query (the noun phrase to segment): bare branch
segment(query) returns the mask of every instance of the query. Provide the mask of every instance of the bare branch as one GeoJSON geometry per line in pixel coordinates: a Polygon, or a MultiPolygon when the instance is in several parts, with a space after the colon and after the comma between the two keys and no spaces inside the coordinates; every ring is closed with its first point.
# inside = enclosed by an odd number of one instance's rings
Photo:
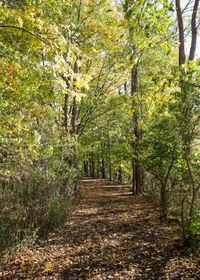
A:
{"type": "Polygon", "coordinates": [[[185,7],[182,11],[182,14],[185,12],[193,0],[189,0],[185,7]]]}

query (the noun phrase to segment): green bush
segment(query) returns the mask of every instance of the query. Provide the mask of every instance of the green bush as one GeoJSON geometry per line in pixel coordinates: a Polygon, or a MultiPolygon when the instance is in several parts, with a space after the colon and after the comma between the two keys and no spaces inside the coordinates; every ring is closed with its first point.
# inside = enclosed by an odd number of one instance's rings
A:
{"type": "Polygon", "coordinates": [[[26,178],[19,180],[13,179],[4,187],[0,186],[0,201],[1,205],[0,212],[0,250],[4,251],[4,255],[9,250],[10,254],[30,246],[39,236],[43,236],[64,221],[68,215],[71,203],[73,199],[73,187],[74,173],[70,168],[65,167],[63,172],[58,173],[54,165],[49,165],[42,169],[41,166],[32,167],[32,170],[26,173],[26,178]]]}
{"type": "Polygon", "coordinates": [[[63,211],[61,203],[58,201],[53,201],[50,206],[48,215],[49,223],[51,226],[55,226],[59,224],[60,220],[62,220],[62,213],[63,211]]]}
{"type": "Polygon", "coordinates": [[[198,211],[194,218],[189,231],[188,232],[188,237],[190,244],[190,245],[197,253],[200,248],[200,211],[198,211]]]}

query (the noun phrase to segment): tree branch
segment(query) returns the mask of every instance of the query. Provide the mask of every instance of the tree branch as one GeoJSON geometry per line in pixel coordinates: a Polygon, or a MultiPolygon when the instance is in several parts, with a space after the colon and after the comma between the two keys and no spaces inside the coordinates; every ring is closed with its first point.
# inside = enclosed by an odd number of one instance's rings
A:
{"type": "Polygon", "coordinates": [[[19,27],[11,25],[0,25],[0,28],[7,28],[16,29],[29,34],[37,39],[41,41],[47,45],[50,45],[50,43],[49,43],[41,38],[41,37],[37,35],[26,29],[19,27]]]}

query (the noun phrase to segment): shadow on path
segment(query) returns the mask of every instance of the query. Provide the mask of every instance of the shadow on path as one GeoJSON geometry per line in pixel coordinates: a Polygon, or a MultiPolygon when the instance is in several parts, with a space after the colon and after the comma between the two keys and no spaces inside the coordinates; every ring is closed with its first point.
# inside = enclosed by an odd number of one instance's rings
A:
{"type": "Polygon", "coordinates": [[[32,254],[37,258],[41,257],[41,262],[30,271],[24,272],[17,276],[10,273],[8,278],[1,279],[57,279],[65,280],[94,279],[116,279],[149,280],[153,279],[157,280],[166,279],[174,280],[183,279],[199,279],[197,264],[185,267],[185,262],[190,263],[188,257],[182,266],[181,261],[182,255],[180,233],[178,227],[175,225],[159,222],[160,211],[157,209],[142,196],[137,197],[131,196],[131,190],[129,186],[113,185],[108,181],[104,180],[84,180],[81,186],[81,200],[80,204],[74,212],[69,222],[50,236],[50,238],[35,249],[32,254]],[[51,265],[51,269],[46,269],[47,264],[51,265]]]}

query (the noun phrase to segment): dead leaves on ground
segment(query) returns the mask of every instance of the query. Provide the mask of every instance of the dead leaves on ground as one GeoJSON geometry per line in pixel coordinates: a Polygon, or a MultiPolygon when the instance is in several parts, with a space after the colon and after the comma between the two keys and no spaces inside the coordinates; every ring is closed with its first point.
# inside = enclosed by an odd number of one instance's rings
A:
{"type": "Polygon", "coordinates": [[[103,180],[90,180],[82,183],[81,192],[82,199],[80,204],[74,212],[69,222],[55,232],[49,235],[47,240],[40,241],[37,245],[24,255],[19,257],[13,262],[8,264],[1,270],[0,279],[25,279],[44,280],[59,279],[65,280],[92,279],[90,280],[106,279],[159,280],[200,279],[200,264],[199,260],[184,255],[184,251],[181,248],[181,241],[179,228],[175,225],[160,223],[159,218],[159,210],[157,209],[143,197],[133,197],[128,186],[113,185],[113,183],[103,180]]]}

